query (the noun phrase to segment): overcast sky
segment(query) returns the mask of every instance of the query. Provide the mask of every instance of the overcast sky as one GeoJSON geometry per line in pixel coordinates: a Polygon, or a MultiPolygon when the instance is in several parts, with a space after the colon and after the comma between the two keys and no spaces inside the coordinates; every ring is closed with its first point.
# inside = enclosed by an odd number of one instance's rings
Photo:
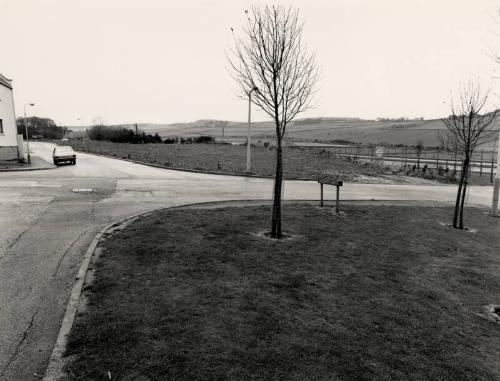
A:
{"type": "MultiPolygon", "coordinates": [[[[25,102],[35,102],[34,114],[53,118],[60,125],[90,124],[96,117],[107,123],[159,122],[166,123],[206,119],[245,120],[248,106],[234,95],[236,87],[228,73],[225,52],[233,46],[230,26],[238,30],[245,23],[244,10],[264,1],[142,0],[0,0],[0,73],[14,80],[15,100],[19,116],[25,102]]],[[[301,116],[349,116],[366,118],[407,116],[432,118],[448,115],[450,92],[469,79],[479,77],[485,87],[490,87],[499,94],[499,80],[494,80],[494,70],[500,71],[488,54],[489,47],[500,53],[500,27],[498,13],[500,2],[491,0],[300,0],[279,2],[299,8],[301,17],[305,21],[304,38],[310,49],[316,51],[322,75],[315,108],[301,116]]],[[[500,97],[493,96],[491,106],[500,106],[500,97]]],[[[255,119],[264,120],[266,115],[257,113],[255,119]]]]}

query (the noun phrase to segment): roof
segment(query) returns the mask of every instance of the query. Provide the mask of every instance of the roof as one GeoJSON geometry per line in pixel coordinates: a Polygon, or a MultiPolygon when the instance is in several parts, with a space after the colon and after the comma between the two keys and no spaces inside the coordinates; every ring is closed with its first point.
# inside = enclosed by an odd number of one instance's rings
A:
{"type": "Polygon", "coordinates": [[[12,85],[10,80],[5,77],[1,74],[0,75],[0,85],[2,85],[10,89],[12,89],[12,85]]]}

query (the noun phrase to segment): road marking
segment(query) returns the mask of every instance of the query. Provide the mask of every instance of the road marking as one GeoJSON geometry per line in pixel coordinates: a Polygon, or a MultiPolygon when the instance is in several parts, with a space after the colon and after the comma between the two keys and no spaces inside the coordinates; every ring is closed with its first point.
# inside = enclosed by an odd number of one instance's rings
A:
{"type": "Polygon", "coordinates": [[[92,188],[73,188],[72,191],[76,193],[90,193],[94,192],[94,189],[92,188]]]}

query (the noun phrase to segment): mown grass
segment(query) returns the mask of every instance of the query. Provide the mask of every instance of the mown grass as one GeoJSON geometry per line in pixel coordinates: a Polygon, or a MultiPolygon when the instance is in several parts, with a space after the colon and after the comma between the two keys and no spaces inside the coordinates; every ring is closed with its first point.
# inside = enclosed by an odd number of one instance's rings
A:
{"type": "Polygon", "coordinates": [[[105,242],[103,255],[96,264],[95,282],[87,290],[88,307],[78,314],[70,336],[67,354],[73,359],[66,367],[69,379],[83,380],[108,378],[126,380],[261,379],[323,380],[384,379],[456,380],[461,379],[500,379],[498,356],[500,325],[478,316],[483,305],[500,302],[500,244],[498,236],[500,221],[484,215],[480,210],[468,210],[468,221],[479,231],[475,234],[440,226],[450,219],[451,208],[408,207],[344,206],[344,216],[334,215],[330,209],[298,205],[285,207],[284,226],[295,239],[278,241],[260,237],[257,233],[268,230],[270,207],[227,208],[212,210],[174,210],[155,213],[139,220],[105,242]]]}

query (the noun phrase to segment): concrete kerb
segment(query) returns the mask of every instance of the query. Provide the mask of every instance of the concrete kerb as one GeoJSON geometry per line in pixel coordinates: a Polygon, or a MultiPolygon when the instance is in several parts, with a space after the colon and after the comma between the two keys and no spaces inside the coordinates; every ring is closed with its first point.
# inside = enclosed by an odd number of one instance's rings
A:
{"type": "Polygon", "coordinates": [[[48,169],[52,169],[56,168],[56,166],[41,158],[40,156],[32,155],[31,158],[31,166],[21,167],[14,167],[0,168],[0,172],[9,172],[30,171],[38,171],[48,169]]]}
{"type": "MultiPolygon", "coordinates": [[[[76,278],[76,282],[72,290],[55,344],[46,370],[43,379],[45,381],[56,381],[64,376],[63,369],[64,363],[62,357],[66,349],[69,336],[78,308],[79,302],[89,265],[99,243],[105,234],[110,230],[126,223],[130,223],[138,218],[158,211],[167,210],[193,208],[207,208],[216,207],[221,205],[230,206],[241,206],[271,204],[273,200],[232,200],[228,201],[213,201],[187,204],[170,207],[164,207],[148,210],[113,222],[105,226],[94,238],[90,244],[84,256],[76,278]]],[[[430,206],[447,206],[450,204],[434,201],[388,200],[344,200],[343,204],[383,204],[383,203],[395,205],[419,205],[426,204],[430,206]]],[[[284,203],[305,203],[318,204],[319,200],[291,200],[284,203]]],[[[325,202],[329,202],[333,200],[325,200],[325,202]]]]}
{"type": "Polygon", "coordinates": [[[17,169],[9,168],[0,168],[0,172],[12,172],[27,171],[31,171],[46,170],[55,169],[55,165],[54,167],[40,168],[15,168],[17,169]]]}
{"type": "Polygon", "coordinates": [[[77,311],[80,297],[90,262],[96,250],[98,244],[107,231],[126,222],[130,222],[137,218],[147,214],[169,208],[154,209],[139,213],[111,223],[104,227],[94,238],[90,244],[84,256],[76,278],[76,282],[72,290],[55,344],[46,370],[43,379],[45,381],[54,381],[58,380],[64,375],[63,370],[64,363],[62,357],[66,348],[69,336],[77,311]]]}
{"type": "MultiPolygon", "coordinates": [[[[46,170],[51,169],[55,169],[56,167],[57,166],[51,164],[40,158],[40,160],[42,160],[46,163],[44,166],[30,167],[18,167],[4,168],[0,168],[0,172],[10,172],[27,171],[46,170]]],[[[36,158],[32,156],[32,159],[36,158]]]]}

